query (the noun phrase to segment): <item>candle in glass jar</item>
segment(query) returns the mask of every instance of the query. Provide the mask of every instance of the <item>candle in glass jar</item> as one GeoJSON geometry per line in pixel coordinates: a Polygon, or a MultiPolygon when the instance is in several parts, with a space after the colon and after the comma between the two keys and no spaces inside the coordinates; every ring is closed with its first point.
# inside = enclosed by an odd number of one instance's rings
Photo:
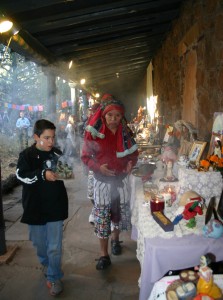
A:
{"type": "Polygon", "coordinates": [[[165,204],[165,206],[170,207],[171,207],[172,203],[171,194],[170,192],[164,192],[163,195],[164,200],[165,204]]]}
{"type": "Polygon", "coordinates": [[[168,188],[168,192],[171,196],[171,200],[172,204],[176,199],[176,195],[175,188],[174,186],[169,186],[168,188]]]}
{"type": "Polygon", "coordinates": [[[163,196],[155,196],[157,197],[153,198],[150,200],[150,204],[151,212],[161,211],[165,210],[164,209],[165,204],[163,196]]]}

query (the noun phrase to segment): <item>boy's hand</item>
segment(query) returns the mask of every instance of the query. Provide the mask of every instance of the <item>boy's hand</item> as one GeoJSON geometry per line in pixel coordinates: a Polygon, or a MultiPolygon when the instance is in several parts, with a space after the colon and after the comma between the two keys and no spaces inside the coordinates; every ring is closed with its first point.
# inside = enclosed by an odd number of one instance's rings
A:
{"type": "Polygon", "coordinates": [[[56,181],[58,179],[58,175],[50,170],[46,170],[45,175],[46,180],[51,181],[56,181]]]}

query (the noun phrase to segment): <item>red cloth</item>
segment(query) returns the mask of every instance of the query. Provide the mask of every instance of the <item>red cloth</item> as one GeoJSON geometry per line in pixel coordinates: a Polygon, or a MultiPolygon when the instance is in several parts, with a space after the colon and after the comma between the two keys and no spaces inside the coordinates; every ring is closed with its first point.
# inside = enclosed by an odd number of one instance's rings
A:
{"type": "Polygon", "coordinates": [[[94,104],[90,107],[88,109],[94,113],[96,112],[100,105],[100,103],[96,103],[94,104]]]}
{"type": "Polygon", "coordinates": [[[108,101],[114,99],[114,97],[110,94],[107,93],[103,95],[101,99],[101,101],[108,101]]]}
{"type": "Polygon", "coordinates": [[[119,111],[122,115],[123,117],[124,115],[124,107],[120,106],[121,105],[109,104],[111,105],[107,105],[104,110],[102,114],[102,116],[104,116],[110,111],[115,110],[119,111]]]}

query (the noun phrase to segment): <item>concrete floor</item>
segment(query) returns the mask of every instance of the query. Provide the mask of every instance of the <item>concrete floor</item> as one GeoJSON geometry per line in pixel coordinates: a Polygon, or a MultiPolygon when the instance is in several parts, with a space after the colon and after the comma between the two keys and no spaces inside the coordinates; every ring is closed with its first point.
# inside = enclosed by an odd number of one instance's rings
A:
{"type": "MultiPolygon", "coordinates": [[[[63,270],[65,275],[63,279],[64,287],[64,292],[56,298],[71,300],[137,300],[139,296],[138,280],[140,275],[140,266],[136,256],[136,242],[131,240],[129,231],[121,234],[121,240],[123,240],[123,254],[119,256],[115,256],[111,255],[112,264],[107,270],[101,271],[97,271],[95,267],[95,259],[100,256],[98,239],[93,235],[93,227],[88,223],[88,219],[92,206],[90,202],[86,197],[87,193],[87,178],[80,163],[77,160],[74,164],[75,179],[64,180],[66,185],[69,197],[69,218],[66,220],[64,228],[64,237],[63,270]]],[[[52,299],[48,292],[45,281],[42,269],[36,257],[35,251],[28,239],[28,233],[26,224],[19,223],[22,212],[21,201],[21,185],[12,191],[12,193],[3,196],[3,205],[5,224],[6,226],[5,235],[7,250],[12,246],[18,245],[19,248],[11,261],[0,265],[0,300],[41,300],[52,299]]]]}

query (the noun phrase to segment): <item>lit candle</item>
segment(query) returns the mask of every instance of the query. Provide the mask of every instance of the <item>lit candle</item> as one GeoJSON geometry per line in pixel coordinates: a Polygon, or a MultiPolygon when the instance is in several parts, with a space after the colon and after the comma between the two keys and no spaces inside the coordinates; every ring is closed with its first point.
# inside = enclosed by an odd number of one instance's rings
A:
{"type": "Polygon", "coordinates": [[[170,207],[171,207],[172,203],[171,194],[170,192],[165,192],[164,191],[163,196],[165,202],[165,206],[170,207]]]}
{"type": "Polygon", "coordinates": [[[151,212],[162,211],[164,210],[165,204],[164,199],[162,195],[158,195],[160,196],[157,196],[154,198],[150,200],[150,204],[151,212]]]}
{"type": "Polygon", "coordinates": [[[174,187],[169,187],[168,192],[170,193],[171,197],[171,202],[173,203],[176,199],[176,193],[174,187]]]}

